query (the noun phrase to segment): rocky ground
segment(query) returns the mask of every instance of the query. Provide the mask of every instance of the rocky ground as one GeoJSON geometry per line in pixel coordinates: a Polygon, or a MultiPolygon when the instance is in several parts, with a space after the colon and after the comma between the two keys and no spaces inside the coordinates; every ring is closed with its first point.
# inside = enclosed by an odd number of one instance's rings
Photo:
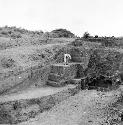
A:
{"type": "Polygon", "coordinates": [[[119,113],[118,109],[114,106],[118,99],[120,98],[121,94],[121,90],[122,88],[108,92],[102,92],[94,90],[85,90],[81,91],[77,94],[74,96],[72,96],[66,100],[58,104],[50,110],[39,115],[35,118],[23,123],[20,123],[20,125],[118,125],[123,124],[122,122],[121,124],[121,118],[119,117],[119,113]]]}

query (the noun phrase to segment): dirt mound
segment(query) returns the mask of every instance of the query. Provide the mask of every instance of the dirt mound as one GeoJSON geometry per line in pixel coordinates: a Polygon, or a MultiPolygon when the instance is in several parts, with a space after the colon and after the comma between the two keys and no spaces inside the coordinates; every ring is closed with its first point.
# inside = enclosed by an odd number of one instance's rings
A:
{"type": "Polygon", "coordinates": [[[123,53],[109,49],[98,49],[94,50],[94,51],[90,58],[87,70],[86,69],[86,74],[94,75],[98,75],[100,74],[105,75],[109,75],[109,76],[114,74],[118,69],[119,71],[119,67],[123,57],[123,53]]]}

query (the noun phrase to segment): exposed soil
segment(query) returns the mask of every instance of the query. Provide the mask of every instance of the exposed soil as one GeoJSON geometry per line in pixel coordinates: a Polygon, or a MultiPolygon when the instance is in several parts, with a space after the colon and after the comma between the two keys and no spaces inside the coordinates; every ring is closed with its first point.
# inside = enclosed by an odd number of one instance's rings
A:
{"type": "Polygon", "coordinates": [[[22,125],[116,125],[121,124],[121,118],[119,117],[119,113],[117,109],[113,107],[119,98],[121,94],[121,92],[118,88],[118,90],[107,92],[99,92],[95,90],[84,90],[64,101],[58,104],[49,111],[41,114],[37,117],[27,122],[19,124],[22,125]]]}
{"type": "MultiPolygon", "coordinates": [[[[55,63],[63,63],[63,54],[67,52],[72,55],[73,62],[83,62],[83,69],[87,69],[85,75],[90,74],[111,74],[115,72],[119,67],[121,59],[123,55],[121,51],[117,50],[119,52],[113,52],[113,48],[109,53],[109,48],[105,50],[105,55],[104,53],[104,49],[100,49],[99,46],[101,45],[95,45],[92,47],[93,43],[83,44],[83,46],[78,46],[74,48],[75,46],[70,47],[65,43],[60,42],[56,44],[38,45],[22,46],[14,48],[9,49],[1,50],[0,55],[1,59],[0,60],[0,67],[1,71],[0,80],[1,78],[0,84],[2,89],[1,92],[5,89],[9,90],[11,88],[20,83],[24,83],[20,86],[9,92],[16,92],[20,89],[17,88],[29,87],[30,84],[35,84],[40,85],[45,83],[46,78],[46,74],[48,74],[50,70],[40,70],[48,64],[51,65],[55,60],[55,63]],[[99,48],[95,50],[95,53],[91,53],[91,49],[96,49],[94,48],[99,48]],[[6,86],[2,85],[5,83],[6,86]],[[112,67],[109,66],[112,64],[112,67]]],[[[42,113],[37,116],[26,122],[20,123],[20,125],[114,125],[121,124],[120,110],[122,109],[122,103],[118,101],[121,96],[122,88],[120,89],[104,92],[93,90],[83,90],[77,94],[57,104],[53,108],[48,111],[42,113]],[[118,107],[120,103],[120,108],[118,107]]],[[[33,91],[29,91],[32,95],[36,92],[33,91]]],[[[77,76],[82,77],[82,73],[77,76]]],[[[29,93],[24,96],[27,97],[29,93]]],[[[78,71],[81,72],[83,71],[78,71]]],[[[37,95],[37,90],[36,93],[37,95]]],[[[25,95],[20,95],[23,96],[25,95]]]]}

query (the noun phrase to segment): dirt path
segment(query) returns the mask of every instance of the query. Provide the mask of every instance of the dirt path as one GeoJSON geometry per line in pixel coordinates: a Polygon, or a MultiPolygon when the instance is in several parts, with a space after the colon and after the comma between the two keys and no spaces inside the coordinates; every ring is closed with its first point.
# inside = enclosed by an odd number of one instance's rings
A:
{"type": "Polygon", "coordinates": [[[48,112],[45,112],[41,114],[37,117],[27,122],[19,124],[22,125],[108,125],[108,121],[112,120],[112,117],[116,117],[114,116],[118,117],[117,116],[114,111],[113,114],[111,110],[108,110],[108,105],[116,101],[119,94],[118,92],[108,92],[104,94],[105,93],[94,91],[96,90],[84,90],[72,97],[64,101],[57,105],[48,112]],[[112,114],[112,116],[110,119],[110,116],[108,116],[112,114]]]}
{"type": "Polygon", "coordinates": [[[0,101],[1,103],[9,101],[13,101],[18,100],[25,99],[40,98],[44,96],[52,95],[59,92],[66,90],[69,88],[73,88],[76,86],[72,85],[68,85],[60,88],[56,87],[49,87],[51,86],[36,88],[37,87],[32,87],[31,89],[31,87],[24,90],[22,90],[16,93],[14,93],[7,95],[0,95],[0,101]]]}

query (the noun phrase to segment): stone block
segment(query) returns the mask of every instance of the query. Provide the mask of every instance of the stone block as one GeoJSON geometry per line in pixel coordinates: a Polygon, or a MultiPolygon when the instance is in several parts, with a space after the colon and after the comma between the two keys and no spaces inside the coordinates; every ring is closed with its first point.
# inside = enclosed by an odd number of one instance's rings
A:
{"type": "Polygon", "coordinates": [[[74,84],[81,84],[81,78],[79,79],[76,78],[69,81],[71,82],[69,83],[74,84]]]}
{"type": "Polygon", "coordinates": [[[74,78],[76,75],[77,71],[77,67],[76,63],[70,63],[67,65],[65,65],[62,63],[58,64],[55,64],[51,66],[51,72],[52,74],[51,74],[53,78],[53,76],[52,73],[53,75],[54,73],[54,78],[55,80],[58,76],[59,78],[60,79],[68,79],[66,78],[70,79],[68,78],[74,78]]]}
{"type": "Polygon", "coordinates": [[[56,64],[51,67],[52,68],[51,72],[52,70],[52,73],[50,73],[48,79],[47,84],[56,87],[54,86],[58,87],[56,86],[62,86],[66,84],[70,83],[71,80],[75,78],[81,78],[85,76],[84,73],[83,63],[69,63],[67,66],[62,64],[56,64]],[[61,72],[62,70],[62,74],[61,72]]]}
{"type": "Polygon", "coordinates": [[[56,74],[50,73],[48,77],[48,80],[58,82],[62,80],[63,78],[64,80],[64,77],[56,74]]]}
{"type": "Polygon", "coordinates": [[[62,80],[58,82],[48,80],[46,83],[46,85],[48,85],[54,87],[61,87],[65,85],[66,83],[65,82],[67,81],[63,80],[62,80]]]}
{"type": "Polygon", "coordinates": [[[51,73],[53,73],[59,75],[63,75],[64,73],[64,67],[66,67],[62,64],[63,65],[57,64],[55,64],[51,66],[51,73]]]}

